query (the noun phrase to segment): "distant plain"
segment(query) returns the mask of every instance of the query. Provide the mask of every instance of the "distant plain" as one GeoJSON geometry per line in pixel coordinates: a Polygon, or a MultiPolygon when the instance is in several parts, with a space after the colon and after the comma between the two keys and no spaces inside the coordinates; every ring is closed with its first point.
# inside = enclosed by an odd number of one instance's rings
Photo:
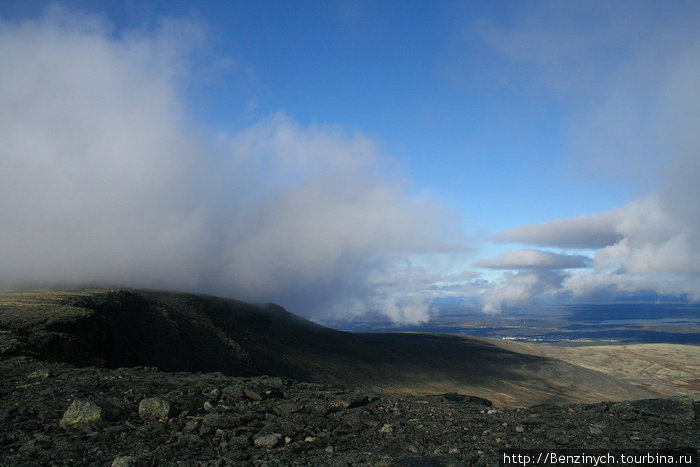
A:
{"type": "Polygon", "coordinates": [[[520,353],[556,359],[610,375],[662,397],[686,395],[700,401],[700,305],[689,303],[603,303],[551,306],[536,309],[510,308],[499,314],[488,315],[450,302],[442,304],[436,317],[429,323],[419,326],[396,326],[387,322],[331,323],[332,326],[351,331],[374,332],[396,331],[453,333],[478,337],[501,348],[520,353]]]}

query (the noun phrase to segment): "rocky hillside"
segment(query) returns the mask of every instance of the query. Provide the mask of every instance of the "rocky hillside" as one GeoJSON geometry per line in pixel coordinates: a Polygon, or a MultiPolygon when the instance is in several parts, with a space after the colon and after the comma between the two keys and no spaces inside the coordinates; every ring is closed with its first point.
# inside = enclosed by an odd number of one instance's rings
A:
{"type": "Polygon", "coordinates": [[[334,331],[296,317],[273,305],[255,305],[204,296],[121,290],[115,291],[43,292],[0,294],[0,466],[66,465],[79,466],[232,465],[326,465],[420,466],[497,465],[503,448],[695,449],[700,443],[699,403],[683,398],[559,405],[549,403],[527,408],[503,408],[510,399],[527,406],[534,401],[565,402],[580,398],[638,395],[632,389],[604,375],[552,360],[510,352],[481,341],[450,336],[410,334],[360,335],[334,331]],[[468,392],[440,390],[446,387],[467,388],[468,392]],[[482,395],[497,394],[497,405],[482,395]]]}
{"type": "Polygon", "coordinates": [[[556,360],[505,350],[485,341],[453,335],[425,334],[354,334],[329,329],[289,313],[277,305],[254,305],[232,300],[200,295],[128,290],[83,290],[79,291],[44,291],[0,294],[0,357],[27,356],[44,360],[110,368],[142,366],[156,367],[163,371],[218,372],[232,376],[272,375],[325,384],[332,384],[386,394],[429,394],[455,392],[486,398],[503,407],[523,407],[546,403],[590,402],[649,398],[651,394],[603,374],[556,360]]]}
{"type": "Polygon", "coordinates": [[[154,368],[80,368],[23,357],[0,359],[0,396],[0,465],[152,466],[157,465],[319,465],[427,466],[498,465],[499,451],[508,448],[674,449],[700,446],[700,422],[696,416],[700,405],[687,398],[647,400],[587,405],[549,406],[507,410],[492,406],[490,401],[458,394],[423,396],[378,396],[366,392],[275,377],[232,377],[217,373],[160,372],[154,368]]]}

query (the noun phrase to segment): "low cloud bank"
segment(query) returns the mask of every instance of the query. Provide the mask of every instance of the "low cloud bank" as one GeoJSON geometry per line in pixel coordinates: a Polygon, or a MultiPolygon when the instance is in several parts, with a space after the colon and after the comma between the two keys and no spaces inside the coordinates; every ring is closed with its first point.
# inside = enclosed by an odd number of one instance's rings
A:
{"type": "Polygon", "coordinates": [[[54,11],[39,20],[19,24],[0,22],[0,198],[4,202],[0,220],[0,286],[8,288],[32,285],[86,284],[178,289],[219,294],[249,300],[278,302],[292,311],[311,317],[350,316],[367,312],[382,313],[399,323],[427,321],[431,313],[425,294],[426,283],[417,278],[408,255],[463,251],[455,217],[428,197],[408,193],[405,181],[388,176],[387,162],[368,137],[331,126],[304,126],[282,113],[214,138],[194,133],[180,94],[189,37],[179,28],[165,26],[150,34],[114,33],[102,19],[54,11]]]}
{"type": "Polygon", "coordinates": [[[500,255],[496,258],[483,260],[474,263],[473,266],[477,267],[495,269],[567,269],[584,268],[590,265],[590,258],[583,255],[570,255],[538,250],[511,250],[500,255]]]}
{"type": "Polygon", "coordinates": [[[597,2],[540,3],[524,6],[518,21],[505,27],[489,21],[480,26],[485,43],[520,67],[528,67],[564,106],[571,106],[568,135],[569,152],[577,157],[571,164],[578,172],[587,172],[594,180],[630,187],[643,195],[621,207],[600,213],[511,228],[495,235],[493,241],[559,249],[568,254],[570,249],[588,249],[594,257],[593,268],[563,272],[556,266],[532,270],[531,265],[543,263],[535,258],[511,262],[513,254],[480,263],[485,267],[508,266],[519,272],[511,273],[480,291],[486,311],[498,310],[502,304],[564,296],[576,299],[609,298],[639,294],[662,294],[690,300],[700,300],[700,128],[700,88],[696,85],[700,70],[700,35],[697,28],[700,9],[695,3],[659,5],[655,2],[635,1],[610,5],[597,2]],[[597,21],[581,22],[581,17],[595,17],[597,21]]]}

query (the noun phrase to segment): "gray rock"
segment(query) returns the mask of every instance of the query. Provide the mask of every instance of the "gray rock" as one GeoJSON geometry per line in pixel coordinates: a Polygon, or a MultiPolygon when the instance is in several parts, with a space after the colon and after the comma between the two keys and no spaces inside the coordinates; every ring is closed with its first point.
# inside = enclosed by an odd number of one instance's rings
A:
{"type": "Polygon", "coordinates": [[[278,415],[284,415],[293,413],[298,411],[302,408],[297,403],[293,402],[280,402],[272,406],[272,412],[278,415]]]}
{"type": "Polygon", "coordinates": [[[222,398],[227,401],[232,402],[240,401],[244,396],[242,388],[238,385],[229,385],[222,390],[221,397],[222,398]]]}
{"type": "Polygon", "coordinates": [[[27,378],[30,379],[40,380],[47,379],[51,376],[50,370],[46,369],[40,369],[34,371],[27,375],[27,378]]]}
{"type": "Polygon", "coordinates": [[[179,444],[190,446],[196,448],[201,446],[205,444],[205,441],[199,436],[195,434],[181,434],[178,439],[179,444]]]}
{"type": "Polygon", "coordinates": [[[386,434],[391,433],[394,431],[394,427],[390,424],[385,424],[380,428],[379,432],[381,433],[385,433],[386,434]]]}
{"type": "Polygon", "coordinates": [[[104,412],[102,408],[93,401],[87,400],[76,399],[71,404],[64,414],[58,425],[64,429],[73,428],[85,428],[94,426],[102,422],[104,418],[104,412]]]}
{"type": "Polygon", "coordinates": [[[205,437],[214,433],[215,432],[215,428],[211,426],[202,424],[199,430],[199,434],[201,437],[205,437]]]}
{"type": "Polygon", "coordinates": [[[257,447],[274,447],[279,444],[283,437],[283,435],[279,433],[273,433],[264,435],[254,438],[254,445],[257,447]]]}
{"type": "Polygon", "coordinates": [[[132,456],[118,456],[112,461],[111,467],[132,467],[137,465],[137,459],[132,456]]]}
{"type": "Polygon", "coordinates": [[[183,429],[184,434],[185,433],[194,433],[198,431],[199,429],[200,424],[200,420],[194,419],[193,420],[189,420],[185,425],[183,429]]]}
{"type": "Polygon", "coordinates": [[[597,424],[592,424],[589,428],[589,433],[595,435],[602,435],[603,431],[604,425],[600,423],[595,423],[597,424]]]}
{"type": "Polygon", "coordinates": [[[221,396],[222,395],[222,391],[220,389],[216,388],[212,390],[211,390],[208,395],[212,401],[217,402],[221,396]]]}
{"type": "Polygon", "coordinates": [[[203,418],[202,423],[209,426],[216,428],[231,428],[236,427],[241,425],[241,420],[239,416],[233,414],[211,413],[207,413],[203,418]]]}
{"type": "Polygon", "coordinates": [[[170,415],[171,407],[168,401],[159,397],[152,398],[147,398],[140,401],[138,408],[138,416],[143,419],[149,418],[154,419],[165,419],[170,415]]]}
{"type": "Polygon", "coordinates": [[[243,389],[243,393],[245,397],[251,400],[258,401],[262,401],[264,398],[264,394],[265,394],[263,390],[257,387],[247,387],[243,389]]]}
{"type": "Polygon", "coordinates": [[[286,386],[286,385],[282,379],[283,378],[277,377],[271,377],[266,380],[266,384],[271,388],[277,390],[283,390],[286,386]]]}

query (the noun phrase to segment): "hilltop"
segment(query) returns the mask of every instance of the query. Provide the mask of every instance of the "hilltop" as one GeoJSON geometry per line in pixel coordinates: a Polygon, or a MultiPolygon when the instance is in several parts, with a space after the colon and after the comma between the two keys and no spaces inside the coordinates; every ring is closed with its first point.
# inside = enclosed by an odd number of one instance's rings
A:
{"type": "Polygon", "coordinates": [[[81,366],[119,367],[150,366],[164,371],[217,372],[233,376],[269,375],[393,394],[429,394],[455,392],[489,399],[499,406],[522,407],[546,403],[596,402],[604,400],[643,399],[651,394],[607,375],[557,360],[506,350],[486,341],[457,335],[412,333],[348,333],[327,328],[292,314],[273,304],[259,305],[204,295],[134,290],[81,290],[77,291],[42,291],[0,294],[0,356],[23,355],[81,366]]]}

